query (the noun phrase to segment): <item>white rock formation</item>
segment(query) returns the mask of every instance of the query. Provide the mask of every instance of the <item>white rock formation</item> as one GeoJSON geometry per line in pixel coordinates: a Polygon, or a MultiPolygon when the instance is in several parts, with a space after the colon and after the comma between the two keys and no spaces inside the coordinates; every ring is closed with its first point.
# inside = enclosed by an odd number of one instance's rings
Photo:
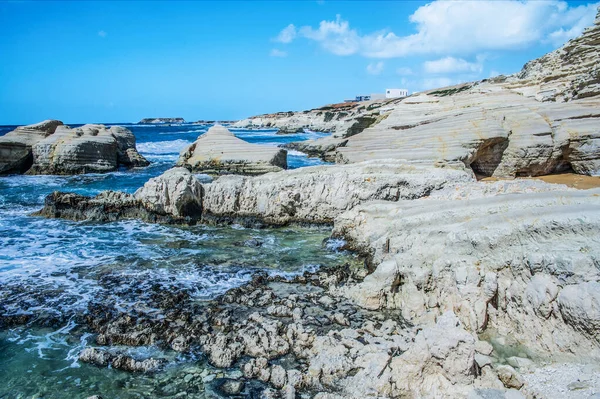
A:
{"type": "Polygon", "coordinates": [[[177,162],[177,166],[185,166],[196,172],[211,174],[231,174],[254,175],[280,171],[287,168],[287,151],[279,148],[252,144],[238,138],[226,128],[220,125],[215,125],[202,135],[192,144],[182,151],[177,162]]]}
{"type": "Polygon", "coordinates": [[[154,212],[161,214],[169,214],[179,218],[184,218],[193,215],[200,215],[202,211],[202,186],[199,180],[185,168],[177,167],[169,170],[157,177],[151,179],[135,192],[134,197],[142,203],[145,208],[154,212]]]}
{"type": "Polygon", "coordinates": [[[376,270],[359,285],[343,289],[343,294],[368,308],[397,308],[407,320],[422,324],[449,310],[455,312],[467,330],[477,333],[489,329],[514,337],[524,344],[544,352],[559,353],[575,353],[584,356],[600,356],[598,344],[600,275],[596,260],[600,257],[600,189],[586,190],[564,190],[562,186],[518,181],[514,185],[525,184],[526,194],[501,194],[514,191],[503,183],[490,190],[480,190],[481,183],[470,184],[476,187],[474,199],[458,199],[466,195],[455,195],[454,191],[469,190],[469,184],[450,186],[426,199],[393,203],[369,203],[358,206],[336,218],[334,232],[348,239],[353,247],[371,256],[376,270]]]}
{"type": "Polygon", "coordinates": [[[327,105],[319,108],[298,112],[281,112],[256,116],[235,122],[231,127],[244,128],[278,128],[281,134],[302,132],[306,129],[312,131],[338,133],[343,136],[356,134],[372,124],[376,123],[380,113],[384,113],[394,104],[399,103],[398,99],[386,99],[363,102],[342,103],[327,105]]]}
{"type": "Polygon", "coordinates": [[[600,168],[600,112],[600,99],[593,98],[565,103],[542,103],[491,83],[481,83],[465,91],[451,96],[435,97],[423,94],[397,105],[387,118],[375,126],[347,139],[345,146],[336,149],[338,163],[359,162],[366,159],[404,159],[412,161],[447,162],[461,161],[480,175],[500,177],[535,176],[572,169],[579,174],[595,174],[600,168]]]}
{"type": "Polygon", "coordinates": [[[13,131],[6,134],[0,137],[0,174],[17,173],[23,173],[29,169],[33,163],[32,146],[55,132],[58,126],[64,125],[61,121],[55,120],[46,120],[36,124],[18,127],[13,131]]]}
{"type": "Polygon", "coordinates": [[[580,99],[600,95],[600,66],[598,61],[600,57],[600,11],[598,11],[594,25],[584,30],[581,36],[571,40],[560,48],[538,59],[528,62],[519,73],[508,77],[509,87],[528,95],[533,95],[538,101],[554,101],[561,102],[573,99],[580,99]]]}
{"type": "Polygon", "coordinates": [[[27,174],[74,174],[96,172],[107,172],[116,170],[120,164],[127,167],[140,166],[146,166],[150,163],[138,153],[135,147],[135,138],[130,130],[117,126],[107,127],[103,125],[94,125],[90,124],[77,128],[72,128],[62,125],[57,127],[54,133],[32,145],[33,163],[27,174]]]}
{"type": "Polygon", "coordinates": [[[203,201],[204,217],[220,219],[234,218],[254,218],[269,224],[280,225],[292,222],[321,223],[331,223],[338,214],[368,200],[378,200],[395,201],[399,199],[413,199],[422,197],[442,188],[449,182],[465,182],[474,180],[472,174],[459,164],[457,169],[449,168],[436,168],[429,165],[408,164],[392,160],[386,160],[339,166],[321,166],[292,170],[280,173],[272,173],[257,177],[227,176],[220,177],[216,182],[205,186],[203,201]]]}

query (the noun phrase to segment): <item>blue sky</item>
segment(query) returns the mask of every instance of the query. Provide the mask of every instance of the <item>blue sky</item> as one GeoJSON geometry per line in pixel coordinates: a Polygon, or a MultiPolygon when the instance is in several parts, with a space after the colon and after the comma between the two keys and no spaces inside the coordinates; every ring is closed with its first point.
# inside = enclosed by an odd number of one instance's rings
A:
{"type": "Polygon", "coordinates": [[[518,71],[524,63],[558,47],[593,22],[598,4],[587,2],[535,1],[405,1],[316,1],[122,2],[36,2],[0,1],[0,124],[27,124],[50,118],[60,119],[67,123],[136,121],[144,117],[183,117],[187,120],[210,119],[237,119],[260,113],[307,109],[362,94],[380,92],[389,87],[407,87],[411,92],[518,71]]]}

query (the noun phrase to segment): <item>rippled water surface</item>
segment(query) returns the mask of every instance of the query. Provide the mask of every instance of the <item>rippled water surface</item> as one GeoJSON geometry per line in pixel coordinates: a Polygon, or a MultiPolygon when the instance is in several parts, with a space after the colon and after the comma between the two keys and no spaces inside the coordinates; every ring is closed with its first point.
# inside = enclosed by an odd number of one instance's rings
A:
{"type": "MultiPolygon", "coordinates": [[[[109,398],[173,397],[179,392],[187,391],[190,397],[203,397],[204,388],[200,375],[207,371],[200,353],[185,355],[167,352],[154,347],[126,348],[134,358],[145,358],[157,354],[172,361],[164,370],[154,375],[135,374],[83,364],[77,361],[78,352],[87,344],[93,345],[94,338],[81,322],[94,300],[109,303],[122,312],[152,313],[158,311],[148,305],[150,292],[183,290],[195,301],[204,301],[246,282],[258,271],[288,276],[351,260],[351,255],[337,252],[334,245],[324,245],[330,231],[317,228],[244,229],[238,226],[222,227],[195,226],[191,227],[153,225],[135,221],[108,223],[74,222],[30,217],[30,213],[41,208],[45,196],[54,190],[69,191],[92,195],[106,189],[134,192],[150,178],[159,175],[174,164],[180,151],[208,128],[200,125],[161,126],[143,125],[128,125],[136,135],[139,151],[153,163],[149,168],[76,176],[0,176],[0,398],[84,398],[97,393],[109,398]]],[[[256,131],[236,130],[235,134],[249,142],[270,145],[322,136],[318,134],[277,135],[274,130],[256,131]]],[[[289,155],[288,164],[293,168],[321,163],[297,153],[289,155]]]]}

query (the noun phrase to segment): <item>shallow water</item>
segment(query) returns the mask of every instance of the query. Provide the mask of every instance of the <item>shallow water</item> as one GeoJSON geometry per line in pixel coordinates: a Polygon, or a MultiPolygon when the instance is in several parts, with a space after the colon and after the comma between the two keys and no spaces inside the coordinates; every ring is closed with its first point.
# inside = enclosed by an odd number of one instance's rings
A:
{"type": "MultiPolygon", "coordinates": [[[[150,347],[128,348],[137,359],[155,355],[172,361],[164,370],[153,376],[130,373],[83,364],[77,361],[78,352],[87,344],[94,345],[94,336],[88,332],[82,321],[94,302],[109,303],[120,312],[146,313],[159,316],[160,311],[151,307],[150,293],[157,290],[184,291],[195,301],[202,302],[249,281],[256,271],[286,276],[354,260],[352,255],[335,251],[335,243],[323,244],[330,230],[319,228],[246,229],[239,226],[219,227],[197,226],[190,227],[155,225],[134,221],[108,223],[76,222],[30,217],[30,213],[41,208],[45,196],[55,190],[72,191],[91,196],[105,189],[133,192],[150,178],[159,175],[174,164],[180,151],[208,128],[200,125],[163,126],[128,125],[136,135],[139,151],[153,163],[149,168],[76,176],[0,176],[0,360],[0,398],[72,398],[101,394],[106,398],[169,397],[185,390],[192,397],[202,397],[204,390],[199,374],[207,368],[200,353],[182,355],[150,347]]],[[[272,145],[314,137],[321,134],[293,135],[276,135],[274,131],[256,131],[236,130],[236,135],[251,142],[272,145]]],[[[289,154],[290,167],[300,167],[322,162],[297,154],[289,154]]]]}

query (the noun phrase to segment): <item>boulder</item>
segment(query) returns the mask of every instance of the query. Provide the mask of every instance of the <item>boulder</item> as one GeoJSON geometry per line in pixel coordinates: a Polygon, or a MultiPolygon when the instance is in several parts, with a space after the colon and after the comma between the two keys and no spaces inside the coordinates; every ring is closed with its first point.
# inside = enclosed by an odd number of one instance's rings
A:
{"type": "Polygon", "coordinates": [[[38,142],[32,146],[33,158],[33,164],[27,174],[64,174],[97,173],[114,171],[121,165],[128,167],[146,166],[150,163],[135,150],[135,138],[132,132],[127,129],[117,126],[107,127],[103,125],[86,125],[76,128],[70,128],[66,126],[59,126],[52,135],[38,142]]]}
{"type": "Polygon", "coordinates": [[[177,167],[169,170],[157,177],[149,180],[142,188],[138,189],[134,195],[135,198],[140,201],[145,208],[155,213],[172,215],[177,218],[182,218],[191,217],[196,218],[200,216],[202,212],[202,195],[203,191],[202,186],[199,180],[185,168],[177,167]]]}
{"type": "Polygon", "coordinates": [[[565,286],[560,292],[558,296],[558,304],[564,320],[578,330],[583,332],[594,339],[600,341],[600,281],[589,281],[581,283],[565,286]]]}
{"type": "Polygon", "coordinates": [[[222,125],[215,125],[202,135],[192,144],[181,152],[177,165],[186,167],[195,172],[218,175],[225,174],[258,175],[270,172],[277,172],[287,168],[287,152],[280,148],[251,144],[237,137],[222,125]]]}
{"type": "Polygon", "coordinates": [[[0,136],[0,174],[24,173],[30,168],[33,163],[32,146],[55,132],[58,126],[64,125],[61,121],[55,120],[46,120],[36,124],[19,127],[3,136],[0,136]]]}

